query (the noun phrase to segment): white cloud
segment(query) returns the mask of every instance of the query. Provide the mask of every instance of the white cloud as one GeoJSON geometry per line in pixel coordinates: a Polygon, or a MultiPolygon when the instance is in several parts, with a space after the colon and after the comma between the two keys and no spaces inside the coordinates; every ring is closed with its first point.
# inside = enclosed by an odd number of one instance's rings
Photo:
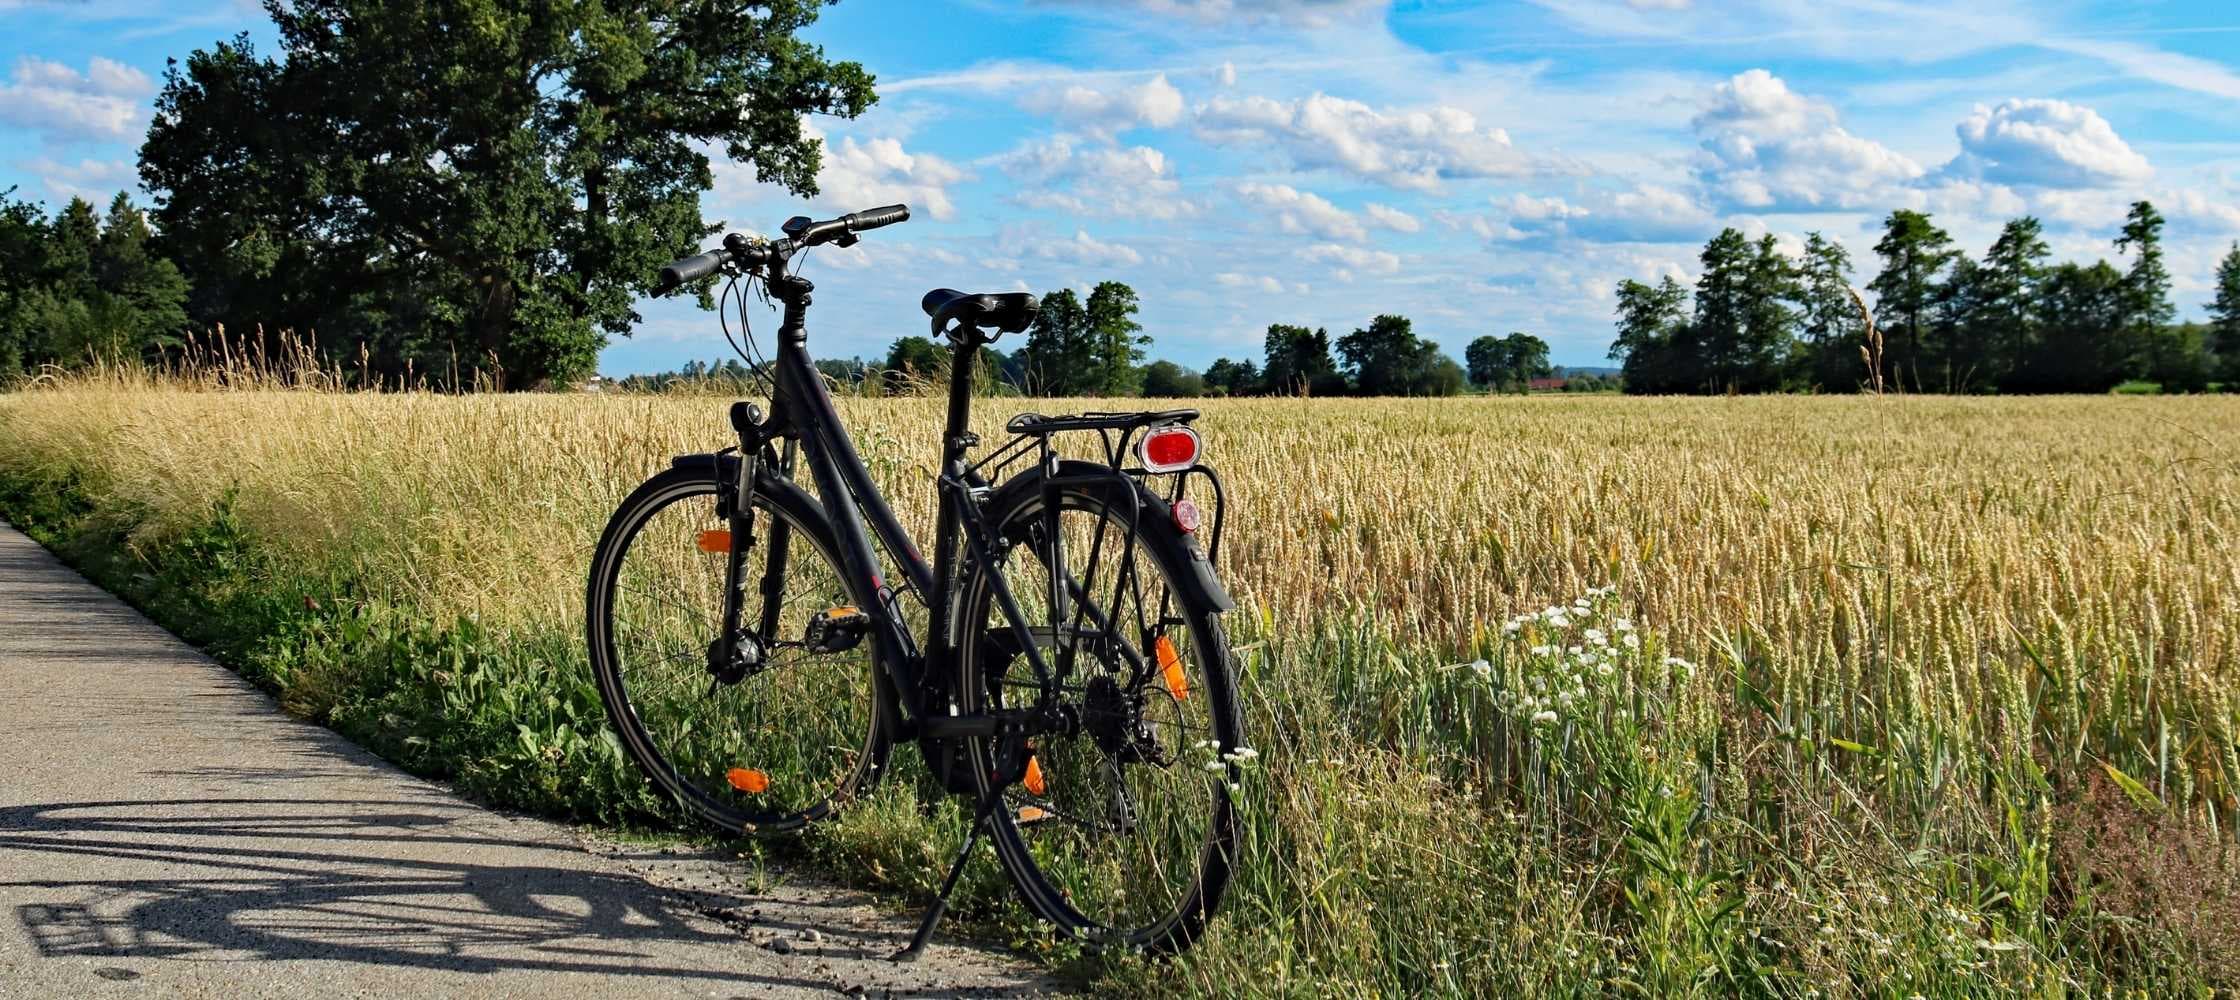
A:
{"type": "Polygon", "coordinates": [[[947,189],[971,177],[966,171],[933,154],[907,152],[896,138],[876,138],[861,142],[845,136],[836,145],[827,143],[818,179],[821,200],[858,209],[900,202],[925,211],[935,219],[947,219],[956,214],[947,189]]]}
{"type": "Polygon", "coordinates": [[[1370,223],[1399,232],[1415,233],[1421,229],[1421,224],[1415,217],[1401,210],[1377,203],[1367,203],[1363,210],[1370,223]]]}
{"type": "Polygon", "coordinates": [[[1144,146],[1125,147],[1107,146],[1080,148],[1063,136],[1025,145],[996,159],[1005,172],[1024,186],[1012,199],[1022,205],[1071,213],[1167,220],[1198,214],[1204,206],[1183,194],[1170,160],[1160,149],[1144,146]]]}
{"type": "Polygon", "coordinates": [[[1687,193],[1648,183],[1620,190],[1595,189],[1578,196],[1577,202],[1558,196],[1538,197],[1520,194],[1494,199],[1495,219],[1453,217],[1443,220],[1453,227],[1469,229],[1483,237],[1515,241],[1575,239],[1599,243],[1655,243],[1699,241],[1709,237],[1720,225],[1714,215],[1687,193]]]}
{"type": "Polygon", "coordinates": [[[1029,110],[1050,115],[1090,135],[1109,140],[1120,132],[1141,126],[1162,127],[1173,125],[1181,119],[1184,108],[1182,94],[1161,74],[1142,84],[1101,90],[1077,83],[1040,92],[1021,102],[1029,110]]]}
{"type": "Polygon", "coordinates": [[[1832,107],[1792,92],[1782,80],[1763,69],[1750,69],[1717,86],[1706,109],[1692,121],[1704,153],[1698,176],[1719,199],[1750,209],[1803,211],[1876,207],[1890,200],[1888,189],[1923,176],[1923,168],[1909,158],[1842,128],[1832,107]]]}
{"type": "Polygon", "coordinates": [[[1078,229],[1072,239],[1038,237],[1019,230],[1009,230],[998,239],[1007,251],[1025,257],[1095,266],[1119,266],[1140,264],[1144,259],[1139,252],[1124,244],[1099,240],[1078,229]]]}
{"type": "Polygon", "coordinates": [[[1332,265],[1337,276],[1343,280],[1350,280],[1355,272],[1381,273],[1386,274],[1398,272],[1401,263],[1398,255],[1390,252],[1342,245],[1334,243],[1319,243],[1300,250],[1298,255],[1307,261],[1332,265]]]}
{"type": "Polygon", "coordinates": [[[1102,9],[1127,8],[1159,15],[1178,16],[1202,22],[1271,22],[1313,26],[1319,26],[1381,12],[1389,6],[1389,0],[1126,0],[1119,2],[1078,3],[1102,9]]]}
{"type": "Polygon", "coordinates": [[[2213,198],[2197,190],[2180,190],[2156,201],[2159,210],[2165,213],[2173,229],[2188,232],[2218,235],[2240,234],[2240,201],[2229,197],[2213,198]]]}
{"type": "Polygon", "coordinates": [[[2240,99],[2240,74],[2217,62],[2127,42],[2080,39],[2042,39],[2036,43],[2045,48],[2098,59],[2131,75],[2168,86],[2229,99],[2240,99]]]}
{"type": "Polygon", "coordinates": [[[1240,198],[1260,208],[1274,213],[1279,226],[1284,232],[1315,235],[1324,239],[1364,243],[1368,238],[1367,228],[1352,215],[1312,192],[1303,192],[1286,185],[1248,182],[1237,186],[1236,192],[1240,198]]]}
{"type": "Polygon", "coordinates": [[[52,159],[40,158],[20,164],[25,170],[40,177],[47,191],[59,199],[82,198],[98,206],[104,206],[116,193],[130,189],[136,185],[138,178],[133,162],[128,160],[106,161],[87,158],[74,163],[60,162],[52,159]]]}
{"type": "MultiPolygon", "coordinates": [[[[817,177],[819,193],[812,201],[818,211],[845,212],[899,203],[934,219],[952,219],[956,210],[949,189],[972,178],[973,174],[940,156],[907,150],[899,140],[888,136],[862,140],[850,135],[833,140],[811,122],[803,120],[802,135],[823,142],[823,157],[817,177]]],[[[729,225],[753,229],[778,221],[757,214],[764,202],[782,201],[797,209],[799,200],[778,185],[758,182],[752,165],[728,160],[719,149],[710,152],[715,185],[703,202],[708,209],[747,214],[729,219],[729,225]]]]}
{"type": "Polygon", "coordinates": [[[1691,0],[1626,0],[1627,5],[1638,10],[1685,10],[1690,6],[1691,0]]]}
{"type": "Polygon", "coordinates": [[[1250,288],[1273,294],[1282,292],[1284,286],[1279,280],[1268,276],[1257,276],[1231,272],[1220,272],[1213,275],[1217,285],[1229,288],[1250,288]]]}
{"type": "Polygon", "coordinates": [[[1238,98],[1216,96],[1197,111],[1197,132],[1204,141],[1225,145],[1272,145],[1297,167],[1335,169],[1391,187],[1428,190],[1436,188],[1442,179],[1516,176],[1535,172],[1534,162],[1513,147],[1505,130],[1480,128],[1474,114],[1462,108],[1442,105],[1427,108],[1378,110],[1363,103],[1317,93],[1303,100],[1284,102],[1258,96],[1238,98]]]}
{"type": "Polygon", "coordinates": [[[72,138],[123,139],[134,137],[144,123],[149,111],[145,97],[155,89],[149,77],[138,69],[96,55],[82,74],[64,64],[31,56],[18,61],[13,72],[13,83],[0,86],[0,123],[72,138]]]}
{"type": "Polygon", "coordinates": [[[2098,113],[2086,107],[2050,99],[2010,99],[1990,108],[1979,104],[1956,128],[1962,151],[1945,169],[1952,174],[2010,184],[2050,187],[2098,187],[2144,181],[2153,172],[2146,159],[2131,148],[2098,113]]]}

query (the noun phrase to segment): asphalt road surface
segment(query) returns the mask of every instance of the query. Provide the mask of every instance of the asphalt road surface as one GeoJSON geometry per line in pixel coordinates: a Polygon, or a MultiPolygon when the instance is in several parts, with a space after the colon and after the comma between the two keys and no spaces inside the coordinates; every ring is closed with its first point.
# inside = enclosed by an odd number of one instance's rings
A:
{"type": "Polygon", "coordinates": [[[73,572],[16,530],[0,524],[0,997],[162,996],[731,997],[869,995],[1039,995],[1063,989],[1013,959],[942,940],[915,966],[884,961],[908,937],[914,918],[875,909],[865,895],[787,875],[757,883],[739,861],[712,853],[615,844],[555,823],[491,811],[403,773],[327,730],[286,717],[268,697],[73,572]]]}

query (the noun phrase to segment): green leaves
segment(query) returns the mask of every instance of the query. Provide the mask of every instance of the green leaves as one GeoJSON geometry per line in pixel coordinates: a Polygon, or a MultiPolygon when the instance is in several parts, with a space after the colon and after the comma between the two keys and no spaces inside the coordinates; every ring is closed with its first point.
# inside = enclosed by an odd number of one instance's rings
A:
{"type": "Polygon", "coordinates": [[[801,126],[804,113],[860,114],[874,99],[870,75],[792,37],[816,17],[813,0],[731,4],[617,0],[530,10],[491,0],[442,0],[405,6],[362,0],[311,0],[272,7],[282,57],[260,60],[245,37],[196,53],[169,74],[140,164],[148,185],[162,193],[158,214],[164,236],[213,305],[201,319],[309,331],[352,355],[362,341],[379,373],[394,378],[411,369],[523,388],[569,382],[591,371],[608,334],[628,334],[660,264],[695,249],[714,229],[699,216],[699,195],[713,184],[706,149],[713,145],[798,194],[813,194],[821,152],[801,126]]]}

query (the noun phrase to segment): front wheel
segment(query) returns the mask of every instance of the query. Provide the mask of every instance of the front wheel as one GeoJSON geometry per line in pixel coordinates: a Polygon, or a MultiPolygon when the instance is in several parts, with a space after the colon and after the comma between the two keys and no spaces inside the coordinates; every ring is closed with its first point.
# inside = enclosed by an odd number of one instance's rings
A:
{"type": "Polygon", "coordinates": [[[594,555],[588,588],[587,629],[591,664],[612,725],[629,756],[647,778],[699,818],[731,832],[784,833],[821,818],[869,788],[886,762],[890,742],[881,724],[875,643],[863,631],[863,613],[851,606],[831,528],[819,505],[787,480],[765,474],[758,483],[744,536],[717,512],[718,465],[714,461],[669,469],[645,482],[616,510],[594,555]],[[734,547],[741,550],[741,610],[729,660],[720,657],[728,560],[734,547]]]}
{"type": "Polygon", "coordinates": [[[959,698],[964,712],[1037,707],[1066,723],[1018,748],[983,739],[968,749],[982,797],[1000,791],[1004,802],[989,817],[998,854],[1030,907],[1065,932],[1094,944],[1169,953],[1187,947],[1201,934],[1230,880],[1240,838],[1232,789],[1244,745],[1229,653],[1218,618],[1221,608],[1193,565],[1204,553],[1164,515],[1165,507],[1131,482],[1114,477],[1063,486],[1051,511],[1036,472],[1014,481],[991,497],[984,517],[998,549],[994,563],[971,565],[958,596],[959,698]],[[1032,637],[1058,682],[1054,693],[1043,690],[1008,619],[994,601],[993,579],[999,572],[1022,611],[1032,637]],[[1022,772],[996,763],[1030,753],[1022,772]]]}

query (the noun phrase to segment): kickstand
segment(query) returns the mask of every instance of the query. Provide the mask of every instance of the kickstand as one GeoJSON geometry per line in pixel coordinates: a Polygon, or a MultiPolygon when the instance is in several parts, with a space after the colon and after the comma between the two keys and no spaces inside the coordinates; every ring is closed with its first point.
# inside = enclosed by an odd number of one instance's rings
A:
{"type": "Polygon", "coordinates": [[[941,885],[935,900],[930,904],[908,946],[891,957],[891,961],[899,963],[915,962],[923,954],[937,925],[945,913],[949,898],[960,878],[995,808],[1002,800],[1002,789],[996,788],[980,803],[965,841],[941,885]]]}

